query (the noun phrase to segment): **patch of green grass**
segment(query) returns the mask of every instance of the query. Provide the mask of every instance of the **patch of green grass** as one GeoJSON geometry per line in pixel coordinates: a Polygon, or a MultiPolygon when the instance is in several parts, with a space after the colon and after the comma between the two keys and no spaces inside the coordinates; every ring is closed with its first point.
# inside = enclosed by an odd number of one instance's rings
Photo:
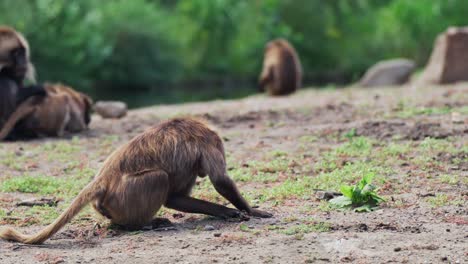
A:
{"type": "Polygon", "coordinates": [[[433,197],[429,197],[425,200],[430,204],[430,206],[435,208],[440,207],[451,205],[458,205],[463,204],[463,201],[450,198],[447,194],[442,193],[438,193],[433,197]]]}
{"type": "Polygon", "coordinates": [[[5,213],[4,215],[0,214],[0,221],[5,221],[11,224],[22,226],[26,226],[38,224],[45,225],[52,223],[59,215],[61,210],[56,207],[46,206],[35,206],[27,208],[22,207],[21,209],[17,209],[11,212],[11,215],[8,215],[9,219],[6,219],[7,215],[5,213]]]}
{"type": "Polygon", "coordinates": [[[327,201],[320,201],[320,203],[317,207],[317,209],[323,212],[329,212],[335,210],[335,208],[327,201]]]}
{"type": "Polygon", "coordinates": [[[233,180],[236,181],[244,182],[248,182],[252,181],[253,177],[251,172],[250,169],[243,167],[239,168],[235,168],[228,171],[228,173],[233,180]]]}
{"type": "Polygon", "coordinates": [[[440,115],[449,114],[452,112],[458,112],[462,114],[468,114],[468,108],[467,106],[459,107],[450,107],[446,106],[442,107],[419,107],[409,106],[403,103],[398,105],[397,111],[395,112],[395,116],[402,118],[408,118],[416,116],[425,115],[440,115]]]}
{"type": "Polygon", "coordinates": [[[272,150],[274,151],[270,151],[267,155],[270,157],[274,158],[287,157],[288,155],[289,154],[285,151],[279,150],[272,150]]]}
{"type": "Polygon", "coordinates": [[[459,176],[455,175],[444,174],[444,175],[439,176],[439,178],[440,182],[452,185],[456,185],[460,183],[460,181],[459,176]]]}
{"type": "Polygon", "coordinates": [[[322,173],[314,177],[310,176],[303,176],[295,178],[290,178],[280,184],[265,190],[257,197],[261,200],[274,200],[278,202],[290,198],[307,198],[313,196],[314,190],[312,189],[338,190],[342,185],[352,183],[361,178],[362,176],[371,173],[379,176],[375,180],[380,183],[385,183],[385,175],[386,175],[391,173],[390,169],[374,165],[369,162],[358,162],[351,164],[347,164],[341,168],[328,172],[322,173]]]}
{"type": "Polygon", "coordinates": [[[290,160],[283,157],[279,157],[279,158],[264,162],[260,161],[252,161],[248,163],[249,168],[251,168],[254,170],[261,172],[269,173],[288,172],[289,170],[289,166],[290,160]]]}
{"type": "Polygon", "coordinates": [[[421,141],[418,147],[419,150],[426,152],[449,152],[451,153],[456,151],[456,149],[453,143],[446,139],[436,139],[428,137],[421,141]]]}
{"type": "Polygon", "coordinates": [[[80,171],[81,173],[73,177],[63,178],[59,178],[44,176],[29,176],[29,175],[18,177],[10,178],[3,181],[0,186],[0,191],[6,192],[39,193],[37,194],[48,195],[52,194],[66,198],[67,197],[74,197],[89,181],[93,171],[88,169],[80,171]]]}
{"type": "Polygon", "coordinates": [[[38,223],[43,224],[48,224],[52,223],[55,219],[57,219],[60,214],[59,210],[55,207],[51,207],[46,205],[47,206],[34,206],[25,211],[23,215],[22,213],[22,217],[28,218],[29,217],[33,217],[36,219],[38,219],[38,223]]]}
{"type": "Polygon", "coordinates": [[[411,148],[409,143],[401,144],[392,142],[387,145],[383,147],[379,153],[380,153],[382,157],[392,156],[396,156],[404,154],[407,154],[411,149],[411,148]]]}
{"type": "Polygon", "coordinates": [[[324,222],[315,222],[311,223],[307,223],[296,225],[280,231],[282,233],[288,235],[301,235],[313,232],[326,232],[330,231],[331,227],[332,226],[328,223],[324,222]]]}
{"type": "Polygon", "coordinates": [[[438,108],[434,107],[409,107],[405,106],[396,113],[396,117],[403,118],[407,118],[415,116],[424,115],[437,115],[448,114],[455,110],[450,107],[442,107],[438,108]]]}
{"type": "Polygon", "coordinates": [[[304,135],[299,138],[299,142],[304,143],[313,143],[317,141],[318,141],[318,137],[313,135],[304,135]]]}
{"type": "Polygon", "coordinates": [[[21,177],[17,177],[8,179],[3,182],[0,189],[4,192],[15,192],[30,193],[51,194],[56,193],[61,187],[63,183],[63,180],[51,177],[40,177],[25,176],[21,177]]]}
{"type": "Polygon", "coordinates": [[[352,129],[343,135],[343,136],[349,140],[351,140],[355,137],[357,136],[357,132],[355,128],[352,128],[352,129]]]}
{"type": "Polygon", "coordinates": [[[371,140],[365,137],[359,137],[351,138],[349,141],[335,149],[335,152],[339,154],[345,154],[351,156],[360,157],[367,156],[369,155],[372,148],[372,145],[371,140]]]}

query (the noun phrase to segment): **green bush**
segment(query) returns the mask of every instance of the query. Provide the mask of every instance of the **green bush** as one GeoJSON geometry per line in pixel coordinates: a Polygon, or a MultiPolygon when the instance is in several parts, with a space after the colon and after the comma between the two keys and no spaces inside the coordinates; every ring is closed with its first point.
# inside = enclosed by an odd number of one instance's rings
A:
{"type": "MultiPolygon", "coordinates": [[[[96,1],[92,0],[68,1],[40,0],[32,1],[20,0],[0,0],[0,10],[9,10],[1,14],[0,23],[13,26],[25,34],[31,44],[33,60],[36,66],[40,81],[59,81],[70,84],[88,92],[102,91],[151,89],[159,91],[165,84],[177,82],[204,81],[230,81],[238,84],[240,80],[254,80],[260,71],[264,45],[270,39],[284,37],[290,40],[297,49],[303,65],[306,78],[314,80],[356,80],[364,70],[379,60],[402,56],[415,59],[421,67],[429,56],[435,37],[451,25],[465,25],[468,11],[468,2],[464,0],[338,0],[334,1],[312,0],[264,0],[260,1],[242,0],[133,0],[96,1]]],[[[232,85],[234,90],[240,85],[232,85]]]]}

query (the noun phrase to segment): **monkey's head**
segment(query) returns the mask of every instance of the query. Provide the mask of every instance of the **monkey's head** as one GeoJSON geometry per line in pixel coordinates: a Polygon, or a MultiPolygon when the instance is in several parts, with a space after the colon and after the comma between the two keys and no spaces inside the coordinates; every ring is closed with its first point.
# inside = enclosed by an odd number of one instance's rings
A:
{"type": "Polygon", "coordinates": [[[22,82],[25,78],[35,83],[34,73],[34,69],[30,61],[30,51],[28,43],[23,36],[12,28],[5,26],[0,26],[0,72],[17,81],[22,82]]]}
{"type": "Polygon", "coordinates": [[[281,48],[287,48],[291,45],[289,43],[286,39],[280,38],[276,39],[275,39],[268,42],[265,47],[265,53],[271,50],[281,48]]]}

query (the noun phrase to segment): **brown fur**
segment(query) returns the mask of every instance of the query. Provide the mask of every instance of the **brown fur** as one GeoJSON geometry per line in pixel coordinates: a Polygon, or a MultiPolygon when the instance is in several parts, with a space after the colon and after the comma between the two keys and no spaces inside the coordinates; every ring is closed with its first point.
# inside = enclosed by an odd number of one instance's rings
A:
{"type": "Polygon", "coordinates": [[[259,78],[259,86],[261,91],[266,91],[271,95],[286,95],[295,92],[302,84],[302,67],[298,56],[295,50],[290,43],[283,39],[278,39],[271,41],[266,45],[264,57],[263,68],[259,78]]]}
{"type": "Polygon", "coordinates": [[[15,110],[19,101],[18,99],[25,99],[28,97],[41,93],[38,89],[25,89],[23,86],[24,79],[29,79],[34,82],[34,69],[30,61],[30,52],[28,43],[23,36],[12,28],[5,26],[0,26],[0,127],[2,127],[9,117],[15,110]],[[22,51],[21,55],[14,55],[18,50],[22,51]],[[22,58],[21,62],[16,61],[17,58],[22,58]]]}
{"type": "Polygon", "coordinates": [[[11,67],[11,63],[9,59],[9,55],[12,50],[16,48],[21,47],[25,49],[26,53],[26,57],[28,61],[27,69],[24,77],[32,82],[35,82],[35,71],[33,66],[30,60],[30,49],[29,45],[27,41],[22,34],[18,32],[12,28],[7,26],[0,26],[0,70],[7,67],[11,67]]]}
{"type": "Polygon", "coordinates": [[[90,120],[90,114],[92,102],[90,97],[61,84],[44,84],[47,95],[39,104],[33,100],[27,100],[18,107],[5,123],[0,132],[0,140],[4,139],[21,119],[19,130],[30,131],[40,136],[63,136],[65,131],[72,132],[77,132],[86,130],[90,120]]]}
{"type": "Polygon", "coordinates": [[[199,121],[192,119],[180,118],[168,121],[151,128],[118,149],[108,157],[95,179],[86,187],[79,194],[68,208],[50,225],[35,235],[24,235],[10,228],[0,229],[0,237],[8,240],[31,244],[36,244],[44,242],[68,222],[87,204],[91,202],[97,211],[110,219],[112,223],[134,229],[139,228],[151,222],[155,213],[163,206],[186,212],[206,214],[225,218],[241,216],[241,210],[253,216],[262,217],[271,217],[271,214],[256,209],[252,209],[240,194],[234,183],[227,174],[223,144],[221,139],[215,132],[199,121]],[[204,177],[208,175],[216,190],[234,205],[238,210],[189,197],[197,176],[204,177]]]}
{"type": "Polygon", "coordinates": [[[70,119],[66,126],[66,130],[70,132],[79,132],[87,129],[87,127],[90,122],[90,118],[93,101],[88,95],[76,91],[70,87],[66,86],[62,84],[45,84],[45,88],[48,93],[63,94],[67,95],[69,99],[70,115],[70,119]]]}

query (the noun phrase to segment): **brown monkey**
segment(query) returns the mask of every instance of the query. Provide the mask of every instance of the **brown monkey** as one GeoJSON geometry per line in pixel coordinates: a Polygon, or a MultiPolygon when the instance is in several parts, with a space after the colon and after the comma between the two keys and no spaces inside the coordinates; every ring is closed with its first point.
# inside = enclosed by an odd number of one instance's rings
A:
{"type": "Polygon", "coordinates": [[[68,208],[51,224],[35,235],[24,235],[11,228],[0,228],[0,238],[30,244],[37,244],[42,243],[54,234],[74,217],[86,204],[91,203],[98,212],[110,219],[112,223],[132,229],[136,229],[151,223],[153,217],[162,205],[184,212],[205,214],[223,218],[240,217],[243,211],[250,215],[258,217],[271,217],[271,214],[251,207],[241,195],[234,183],[227,174],[223,143],[218,134],[199,121],[185,118],[180,118],[167,121],[153,127],[136,137],[109,156],[93,181],[82,190],[68,208]],[[238,210],[190,197],[191,190],[195,183],[197,176],[204,177],[207,175],[217,191],[235,206],[238,210]]]}
{"type": "Polygon", "coordinates": [[[5,123],[0,132],[0,141],[8,135],[12,129],[16,128],[16,132],[21,132],[32,137],[43,136],[63,136],[65,131],[72,132],[78,132],[86,129],[90,121],[90,117],[92,101],[90,97],[61,84],[44,84],[47,96],[39,103],[33,98],[27,100],[18,107],[5,123]]]}
{"type": "Polygon", "coordinates": [[[32,96],[40,97],[46,94],[45,90],[40,86],[33,85],[28,87],[23,87],[23,80],[28,79],[34,83],[34,69],[30,60],[30,56],[29,45],[23,36],[10,27],[0,26],[0,128],[2,127],[9,117],[14,111],[18,105],[28,98],[32,96]]]}
{"type": "Polygon", "coordinates": [[[83,93],[76,91],[70,87],[62,84],[45,84],[45,89],[49,94],[53,93],[58,94],[64,94],[68,95],[69,99],[70,113],[70,119],[66,126],[66,130],[69,132],[79,132],[87,129],[89,124],[91,120],[91,111],[93,102],[91,98],[87,95],[83,93]]]}
{"type": "Polygon", "coordinates": [[[298,56],[291,44],[284,39],[277,39],[267,43],[264,54],[263,68],[259,78],[259,88],[262,92],[266,90],[270,95],[286,95],[294,92],[301,87],[302,77],[302,67],[298,56]]]}

